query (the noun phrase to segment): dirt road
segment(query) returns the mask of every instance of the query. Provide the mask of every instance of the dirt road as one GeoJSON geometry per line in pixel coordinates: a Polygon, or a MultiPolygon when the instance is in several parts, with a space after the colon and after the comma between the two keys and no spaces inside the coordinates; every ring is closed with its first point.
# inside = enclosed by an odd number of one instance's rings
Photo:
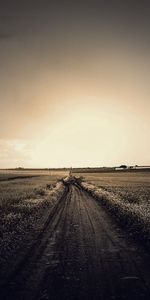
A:
{"type": "Polygon", "coordinates": [[[150,262],[149,255],[144,252],[144,250],[138,249],[138,245],[129,239],[126,234],[94,199],[76,185],[70,184],[66,195],[55,206],[51,212],[45,227],[41,233],[37,242],[30,250],[27,255],[25,260],[20,264],[18,268],[1,290],[1,299],[4,300],[27,300],[39,299],[62,300],[73,300],[85,299],[89,300],[126,299],[149,299],[150,295],[150,270],[149,266],[150,262]]]}

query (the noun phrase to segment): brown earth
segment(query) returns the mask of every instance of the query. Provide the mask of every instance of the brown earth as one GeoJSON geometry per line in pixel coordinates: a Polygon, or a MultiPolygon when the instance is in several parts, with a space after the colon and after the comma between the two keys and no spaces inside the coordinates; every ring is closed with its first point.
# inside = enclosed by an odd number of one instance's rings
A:
{"type": "Polygon", "coordinates": [[[37,240],[27,252],[25,257],[1,288],[0,296],[2,300],[34,300],[40,300],[44,299],[57,300],[78,300],[83,299],[92,300],[108,300],[112,299],[125,300],[136,299],[134,300],[149,299],[150,291],[150,256],[145,250],[136,243],[122,230],[105,210],[90,196],[75,184],[69,184],[67,194],[58,201],[50,212],[45,226],[38,236],[37,240]]]}

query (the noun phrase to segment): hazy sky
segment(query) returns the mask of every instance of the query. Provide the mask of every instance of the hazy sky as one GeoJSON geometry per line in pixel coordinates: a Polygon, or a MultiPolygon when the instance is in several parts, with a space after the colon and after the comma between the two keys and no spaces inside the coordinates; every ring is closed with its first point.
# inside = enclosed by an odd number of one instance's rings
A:
{"type": "Polygon", "coordinates": [[[16,167],[20,166],[29,167],[98,166],[110,166],[122,164],[133,164],[150,165],[150,140],[149,136],[150,122],[150,11],[148,1],[81,1],[43,1],[0,0],[0,167],[16,167]]]}

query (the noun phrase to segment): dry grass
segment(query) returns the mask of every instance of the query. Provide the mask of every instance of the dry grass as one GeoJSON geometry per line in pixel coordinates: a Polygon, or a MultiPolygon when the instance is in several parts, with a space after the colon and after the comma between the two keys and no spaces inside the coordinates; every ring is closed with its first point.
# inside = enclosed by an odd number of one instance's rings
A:
{"type": "Polygon", "coordinates": [[[9,209],[10,205],[10,204],[17,203],[27,198],[35,197],[43,191],[43,193],[45,189],[47,184],[49,184],[52,186],[54,185],[59,177],[60,176],[44,176],[46,175],[42,176],[30,177],[21,179],[21,178],[13,180],[5,181],[1,181],[0,184],[0,209],[4,211],[5,210],[9,209]]]}
{"type": "Polygon", "coordinates": [[[35,228],[37,223],[42,217],[46,208],[50,208],[59,197],[61,197],[64,191],[64,185],[57,180],[63,175],[59,173],[57,174],[55,173],[50,175],[44,175],[32,177],[28,174],[28,178],[23,178],[8,180],[0,181],[0,211],[1,215],[0,224],[0,260],[2,264],[6,262],[12,254],[14,250],[15,251],[19,248],[26,235],[31,232],[35,228]]]}
{"type": "Polygon", "coordinates": [[[83,188],[93,195],[97,200],[102,202],[121,224],[127,227],[130,232],[145,241],[149,244],[150,236],[150,172],[132,173],[122,173],[118,174],[119,173],[97,174],[84,174],[84,178],[88,181],[82,183],[83,188]]]}

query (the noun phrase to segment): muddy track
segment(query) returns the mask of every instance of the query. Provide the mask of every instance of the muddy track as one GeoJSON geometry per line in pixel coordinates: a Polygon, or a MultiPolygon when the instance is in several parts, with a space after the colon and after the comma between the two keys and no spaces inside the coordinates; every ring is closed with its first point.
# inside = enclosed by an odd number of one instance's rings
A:
{"type": "Polygon", "coordinates": [[[105,210],[89,195],[75,184],[70,184],[66,193],[57,203],[51,212],[47,221],[36,242],[26,254],[26,255],[15,271],[3,286],[0,293],[2,300],[27,300],[57,299],[75,300],[86,299],[90,300],[95,299],[105,300],[110,299],[137,299],[149,299],[150,291],[150,257],[143,249],[139,249],[138,245],[129,238],[126,234],[115,222],[105,210]]]}

